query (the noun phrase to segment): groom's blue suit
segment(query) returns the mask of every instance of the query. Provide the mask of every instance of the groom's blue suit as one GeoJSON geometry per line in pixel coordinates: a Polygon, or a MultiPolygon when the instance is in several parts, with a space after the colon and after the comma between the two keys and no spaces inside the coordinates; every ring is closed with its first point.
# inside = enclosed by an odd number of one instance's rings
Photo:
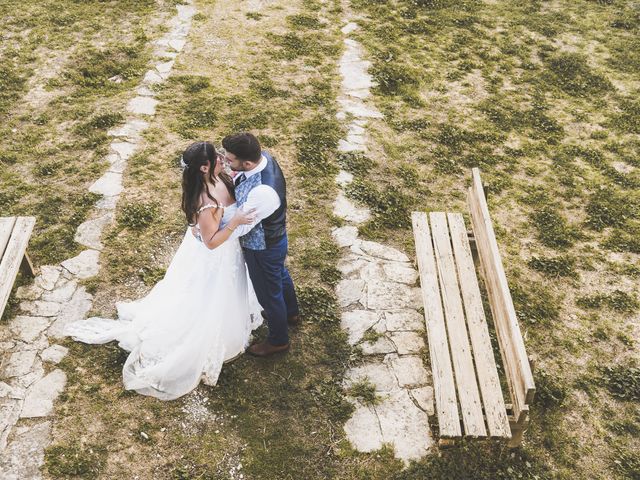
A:
{"type": "Polygon", "coordinates": [[[270,215],[263,219],[244,235],[240,239],[249,273],[257,297],[266,314],[269,329],[268,342],[273,345],[284,345],[289,343],[287,318],[298,315],[298,304],[292,280],[284,264],[288,247],[286,229],[286,183],[283,173],[275,159],[267,152],[263,150],[261,162],[253,171],[243,172],[235,178],[235,193],[237,205],[241,208],[249,199],[250,192],[260,186],[268,187],[266,193],[273,195],[272,189],[277,194],[279,205],[270,215]]]}

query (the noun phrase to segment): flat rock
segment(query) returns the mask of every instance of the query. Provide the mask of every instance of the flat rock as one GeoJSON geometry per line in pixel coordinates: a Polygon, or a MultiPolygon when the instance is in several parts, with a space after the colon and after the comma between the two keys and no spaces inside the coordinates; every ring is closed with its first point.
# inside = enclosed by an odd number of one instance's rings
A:
{"type": "Polygon", "coordinates": [[[387,330],[392,331],[420,331],[424,330],[425,320],[423,316],[415,310],[405,309],[406,310],[385,311],[385,317],[387,330]]]}
{"type": "Polygon", "coordinates": [[[122,174],[108,171],[88,188],[90,192],[100,194],[106,196],[114,196],[119,195],[122,191],[122,174]]]}
{"type": "Polygon", "coordinates": [[[348,22],[345,26],[341,28],[341,32],[346,35],[350,34],[351,33],[359,28],[358,24],[357,24],[353,22],[348,22]]]}
{"type": "Polygon", "coordinates": [[[123,160],[128,160],[135,152],[138,146],[134,143],[128,142],[112,142],[110,146],[111,150],[115,152],[123,160]]]}
{"type": "Polygon", "coordinates": [[[27,350],[25,351],[20,351],[9,354],[5,361],[2,369],[4,378],[9,378],[23,376],[30,372],[34,364],[36,358],[37,352],[36,350],[27,350]]]}
{"type": "Polygon", "coordinates": [[[169,47],[170,47],[177,52],[181,52],[184,47],[187,41],[183,38],[174,38],[169,41],[169,47]]]}
{"type": "Polygon", "coordinates": [[[369,210],[364,207],[358,207],[349,199],[345,195],[342,191],[339,191],[334,206],[333,213],[337,216],[345,220],[357,224],[365,223],[371,217],[369,210]]]}
{"type": "Polygon", "coordinates": [[[127,106],[127,110],[132,113],[142,115],[155,115],[156,107],[159,102],[155,98],[144,96],[137,96],[130,100],[127,106]]]}
{"type": "Polygon", "coordinates": [[[144,85],[141,85],[136,88],[135,92],[139,95],[144,96],[155,96],[156,94],[153,90],[144,85]]]}
{"type": "Polygon", "coordinates": [[[191,5],[181,5],[176,5],[178,19],[184,22],[190,21],[197,11],[195,7],[191,5]]]}
{"type": "Polygon", "coordinates": [[[114,212],[109,212],[99,217],[84,222],[78,226],[74,239],[76,242],[82,245],[95,250],[102,250],[103,246],[100,240],[104,229],[108,225],[114,221],[114,212]]]}
{"type": "MultiPolygon", "coordinates": [[[[25,390],[39,380],[44,376],[44,369],[41,361],[37,356],[34,360],[33,364],[29,372],[24,375],[17,377],[11,378],[10,384],[15,387],[20,389],[25,390]]],[[[37,350],[30,350],[33,352],[37,352],[37,350]]],[[[28,349],[23,351],[29,351],[28,349]]]]}
{"type": "Polygon", "coordinates": [[[36,277],[35,281],[35,285],[45,290],[52,290],[54,287],[61,273],[61,268],[57,266],[45,266],[40,267],[40,274],[36,277]]]}
{"type": "Polygon", "coordinates": [[[341,320],[341,327],[348,331],[348,340],[351,345],[354,345],[360,341],[365,332],[379,321],[379,316],[376,312],[364,310],[354,310],[352,311],[347,311],[342,313],[341,320]]]}
{"type": "Polygon", "coordinates": [[[370,89],[374,84],[371,77],[368,73],[368,68],[370,67],[370,63],[364,60],[348,61],[352,58],[346,53],[342,58],[339,67],[340,72],[342,76],[342,87],[344,91],[364,89],[370,89]]]}
{"type": "Polygon", "coordinates": [[[73,294],[77,288],[77,281],[73,280],[66,280],[50,292],[45,293],[42,297],[43,300],[54,302],[62,303],[66,302],[71,299],[73,294]]]}
{"type": "Polygon", "coordinates": [[[374,281],[383,281],[385,277],[384,272],[382,266],[379,262],[374,261],[370,262],[360,270],[360,278],[367,282],[374,281]]]}
{"type": "Polygon", "coordinates": [[[386,246],[376,242],[362,240],[359,244],[360,249],[370,256],[397,262],[409,262],[407,255],[394,248],[386,246]]]}
{"type": "Polygon", "coordinates": [[[34,284],[28,285],[19,287],[16,291],[16,298],[23,300],[36,300],[40,298],[44,291],[45,290],[34,284]]]}
{"type": "Polygon", "coordinates": [[[336,287],[336,292],[339,305],[344,308],[354,304],[358,302],[365,297],[365,289],[366,285],[364,281],[359,279],[342,279],[336,287]]]}
{"type": "Polygon", "coordinates": [[[358,118],[383,118],[383,115],[374,107],[370,107],[364,104],[364,102],[358,98],[355,99],[346,97],[339,97],[338,102],[342,111],[347,114],[350,114],[358,118]]]}
{"type": "Polygon", "coordinates": [[[337,264],[337,268],[341,273],[344,278],[350,278],[354,277],[359,276],[359,271],[371,262],[355,254],[348,254],[340,259],[337,264]]]}
{"type": "Polygon", "coordinates": [[[419,288],[409,287],[405,285],[391,282],[377,281],[368,281],[367,302],[368,308],[379,310],[392,310],[410,308],[417,308],[420,304],[420,292],[419,288]]]}
{"type": "MultiPolygon", "coordinates": [[[[122,137],[135,140],[139,139],[143,131],[147,129],[149,125],[145,120],[137,119],[130,119],[123,125],[117,128],[112,129],[108,130],[107,134],[111,136],[118,137],[122,137]]],[[[153,96],[153,92],[149,91],[153,96]]],[[[152,96],[150,95],[142,95],[145,96],[152,96]]]]}
{"type": "Polygon", "coordinates": [[[391,333],[390,336],[391,340],[396,347],[397,353],[401,355],[410,354],[418,354],[426,346],[421,334],[414,332],[400,331],[391,333]]]}
{"type": "Polygon", "coordinates": [[[61,263],[62,266],[72,274],[80,279],[90,278],[98,273],[99,269],[99,265],[98,261],[100,252],[96,250],[89,249],[83,251],[78,255],[61,263]]]}
{"type": "MultiPolygon", "coordinates": [[[[2,405],[2,400],[7,399],[14,399],[19,400],[24,398],[24,390],[20,388],[13,385],[10,385],[4,382],[0,381],[0,409],[2,405]]],[[[0,411],[0,425],[2,425],[2,414],[0,411]]]]}
{"type": "Polygon", "coordinates": [[[41,352],[40,356],[43,361],[55,364],[59,363],[67,354],[69,350],[65,347],[60,345],[53,345],[41,352]]]}
{"type": "Polygon", "coordinates": [[[338,143],[338,151],[346,153],[351,152],[365,152],[366,150],[364,143],[364,139],[360,142],[355,142],[351,140],[340,139],[338,143]]]}
{"type": "Polygon", "coordinates": [[[394,448],[396,457],[407,463],[412,460],[419,460],[427,454],[429,449],[433,444],[433,440],[430,436],[430,427],[428,421],[428,415],[414,404],[407,391],[400,390],[391,393],[379,404],[374,407],[378,417],[384,443],[391,443],[394,448]]]}
{"type": "Polygon", "coordinates": [[[355,383],[363,381],[370,381],[375,387],[376,392],[389,392],[398,389],[398,384],[396,378],[388,365],[381,362],[373,362],[352,368],[345,373],[344,387],[348,388],[355,383]]]}
{"type": "Polygon", "coordinates": [[[51,415],[53,411],[53,403],[58,396],[63,390],[67,380],[66,374],[61,369],[56,369],[34,384],[27,390],[20,418],[27,418],[45,417],[51,415]]]}
{"type": "Polygon", "coordinates": [[[48,421],[18,429],[17,433],[8,445],[0,458],[0,477],[4,480],[34,480],[43,478],[40,470],[44,462],[44,451],[51,441],[51,423],[48,421]]]}
{"type": "Polygon", "coordinates": [[[377,450],[381,448],[383,444],[383,439],[378,418],[373,408],[369,406],[358,404],[351,418],[345,423],[344,428],[345,433],[348,439],[354,448],[361,452],[369,452],[377,450]]]}
{"type": "Polygon", "coordinates": [[[429,386],[421,387],[409,390],[409,394],[422,410],[426,412],[429,416],[433,416],[435,414],[434,401],[434,392],[433,387],[429,386]]]}
{"type": "Polygon", "coordinates": [[[96,204],[96,209],[101,210],[115,210],[115,208],[119,199],[119,195],[109,197],[102,197],[96,204]]]}
{"type": "Polygon", "coordinates": [[[342,187],[344,187],[353,182],[354,177],[351,173],[341,169],[336,177],[335,182],[342,187]]]}
{"type": "Polygon", "coordinates": [[[375,355],[388,354],[393,353],[397,351],[396,346],[386,336],[382,336],[374,342],[364,342],[359,345],[364,355],[375,355]]]}
{"type": "Polygon", "coordinates": [[[414,285],[418,277],[418,272],[414,268],[400,264],[396,263],[385,263],[383,267],[386,278],[392,281],[406,284],[410,285],[414,285]]]}
{"type": "Polygon", "coordinates": [[[20,302],[20,309],[26,312],[33,316],[45,317],[49,317],[56,316],[59,312],[62,306],[56,302],[38,300],[34,301],[30,301],[20,302]]]}
{"type": "Polygon", "coordinates": [[[392,354],[385,356],[385,363],[389,364],[397,379],[398,383],[401,387],[413,387],[422,386],[428,383],[430,377],[424,366],[421,358],[417,356],[399,356],[392,354]]]}
{"type": "Polygon", "coordinates": [[[68,323],[84,319],[87,313],[92,308],[92,295],[86,292],[85,287],[80,286],[76,291],[70,301],[65,304],[56,320],[51,326],[48,331],[49,337],[58,338],[62,338],[65,336],[63,332],[64,328],[68,323]]]}
{"type": "Polygon", "coordinates": [[[358,236],[358,231],[357,227],[353,226],[342,226],[344,227],[337,228],[332,231],[332,236],[334,240],[339,247],[346,247],[352,245],[358,236]]]}
{"type": "Polygon", "coordinates": [[[9,434],[19,418],[22,401],[20,399],[6,398],[0,398],[0,452],[4,452],[0,457],[0,478],[6,479],[6,476],[2,475],[3,471],[2,466],[6,455],[5,450],[9,434]]]}
{"type": "Polygon", "coordinates": [[[31,343],[48,327],[51,321],[51,318],[28,316],[17,316],[10,322],[9,327],[14,335],[20,340],[26,343],[31,343]]]}
{"type": "Polygon", "coordinates": [[[156,69],[159,73],[164,74],[169,73],[171,70],[174,64],[174,60],[173,60],[165,62],[161,63],[160,63],[156,65],[156,69]]]}
{"type": "Polygon", "coordinates": [[[163,82],[164,80],[156,70],[154,69],[155,70],[151,70],[147,71],[143,79],[143,83],[150,85],[155,84],[157,84],[163,82]]]}

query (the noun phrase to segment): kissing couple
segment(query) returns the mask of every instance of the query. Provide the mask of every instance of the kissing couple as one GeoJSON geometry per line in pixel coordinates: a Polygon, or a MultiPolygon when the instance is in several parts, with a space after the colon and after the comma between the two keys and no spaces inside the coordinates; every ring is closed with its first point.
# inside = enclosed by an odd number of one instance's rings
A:
{"type": "Polygon", "coordinates": [[[257,138],[251,132],[226,136],[222,142],[223,150],[217,151],[211,142],[196,142],[186,149],[182,157],[182,208],[189,227],[162,280],[144,297],[135,302],[116,302],[118,320],[94,317],[67,325],[64,333],[83,343],[101,344],[116,340],[122,348],[130,352],[123,368],[123,382],[126,389],[165,400],[176,399],[197,387],[201,379],[208,385],[215,385],[223,364],[247,351],[254,356],[263,357],[287,350],[289,346],[288,324],[299,323],[299,311],[293,282],[284,264],[288,248],[286,228],[286,182],[279,164],[267,151],[263,151],[257,138]],[[260,325],[264,316],[268,325],[268,336],[264,341],[248,346],[252,331],[260,325]]]}

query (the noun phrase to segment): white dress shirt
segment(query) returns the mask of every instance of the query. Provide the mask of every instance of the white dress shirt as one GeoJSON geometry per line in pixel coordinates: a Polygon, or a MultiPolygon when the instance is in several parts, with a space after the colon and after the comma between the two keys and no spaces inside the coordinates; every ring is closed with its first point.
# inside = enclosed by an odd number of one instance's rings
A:
{"type": "MultiPolygon", "coordinates": [[[[258,185],[249,192],[247,199],[243,207],[243,212],[254,208],[256,216],[253,224],[242,225],[238,226],[234,231],[231,238],[237,238],[246,234],[250,231],[260,222],[272,214],[279,208],[281,203],[277,192],[271,187],[267,185],[258,185]]],[[[246,179],[261,172],[267,165],[268,161],[265,156],[261,156],[260,163],[252,170],[241,172],[235,178],[244,173],[246,179]]]]}

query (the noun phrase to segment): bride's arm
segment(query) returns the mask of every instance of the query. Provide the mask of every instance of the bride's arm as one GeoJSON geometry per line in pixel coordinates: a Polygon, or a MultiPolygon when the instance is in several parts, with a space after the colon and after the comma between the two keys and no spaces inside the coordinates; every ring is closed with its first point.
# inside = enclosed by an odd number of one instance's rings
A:
{"type": "Polygon", "coordinates": [[[227,240],[239,225],[252,223],[254,219],[254,210],[244,212],[239,209],[229,222],[224,228],[219,229],[220,223],[224,212],[224,208],[210,209],[211,215],[205,213],[199,217],[198,222],[200,227],[201,235],[204,244],[210,249],[215,249],[227,240]]]}

